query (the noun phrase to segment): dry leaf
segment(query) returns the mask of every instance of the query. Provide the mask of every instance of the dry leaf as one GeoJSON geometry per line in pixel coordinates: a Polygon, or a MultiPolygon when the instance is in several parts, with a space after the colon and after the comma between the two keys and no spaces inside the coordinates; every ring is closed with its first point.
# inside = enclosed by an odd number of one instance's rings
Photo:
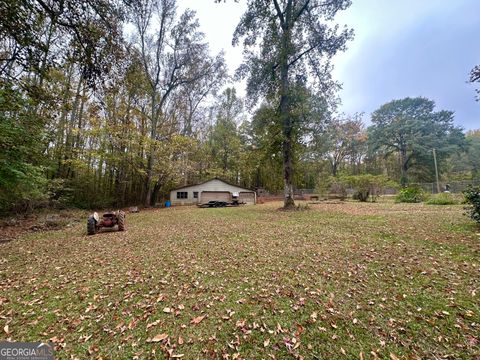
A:
{"type": "Polygon", "coordinates": [[[190,323],[193,324],[197,324],[201,322],[205,317],[205,315],[201,316],[200,316],[192,319],[190,323]]]}
{"type": "Polygon", "coordinates": [[[49,340],[54,343],[58,344],[63,342],[64,340],[63,336],[62,338],[57,338],[59,337],[55,336],[49,339],[49,340]]]}
{"type": "Polygon", "coordinates": [[[164,333],[157,335],[151,339],[148,339],[147,342],[160,342],[168,338],[168,334],[164,333]]]}
{"type": "Polygon", "coordinates": [[[277,323],[277,332],[279,333],[283,333],[284,331],[279,323],[277,323]]]}
{"type": "Polygon", "coordinates": [[[171,313],[172,310],[168,307],[165,307],[163,310],[164,313],[171,313]]]}
{"type": "Polygon", "coordinates": [[[158,325],[160,322],[160,320],[157,320],[151,323],[147,324],[146,328],[149,329],[150,327],[158,325]]]}
{"type": "Polygon", "coordinates": [[[132,320],[128,325],[128,329],[132,330],[133,329],[137,326],[136,325],[137,321],[136,320],[132,320]]]}
{"type": "Polygon", "coordinates": [[[263,344],[265,346],[263,347],[268,347],[270,342],[270,339],[266,339],[263,344]]]}
{"type": "Polygon", "coordinates": [[[8,335],[9,333],[9,325],[5,325],[3,329],[6,334],[8,335]]]}

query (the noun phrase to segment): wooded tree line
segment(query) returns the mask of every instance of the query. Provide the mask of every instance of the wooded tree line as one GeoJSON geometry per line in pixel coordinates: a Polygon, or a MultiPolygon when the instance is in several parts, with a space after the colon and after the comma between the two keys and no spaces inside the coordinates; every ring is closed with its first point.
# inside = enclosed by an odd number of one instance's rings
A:
{"type": "Polygon", "coordinates": [[[221,116],[221,109],[208,105],[228,79],[223,54],[211,54],[194,12],[188,10],[179,15],[174,0],[118,1],[91,0],[85,1],[60,1],[23,0],[1,3],[1,109],[2,123],[1,208],[7,208],[17,203],[29,205],[34,198],[42,197],[86,207],[143,203],[152,206],[163,189],[182,180],[192,181],[210,166],[199,161],[205,140],[198,135],[208,133],[209,119],[221,116]]]}
{"type": "Polygon", "coordinates": [[[0,4],[0,211],[22,210],[43,204],[92,208],[141,204],[150,206],[163,199],[172,187],[197,182],[217,176],[250,188],[263,188],[271,192],[284,191],[287,205],[293,205],[293,188],[315,188],[326,176],[342,174],[384,174],[398,182],[431,181],[433,177],[431,151],[436,148],[442,176],[452,178],[479,178],[480,133],[476,131],[465,134],[453,125],[453,112],[436,110],[434,102],[423,98],[396,100],[384,105],[372,114],[371,127],[365,128],[363,114],[338,114],[337,84],[330,78],[331,58],[338,51],[342,51],[353,35],[351,30],[325,25],[336,13],[348,7],[351,1],[335,0],[328,3],[305,0],[251,1],[234,34],[234,42],[245,49],[245,62],[231,79],[222,53],[212,55],[194,11],[177,12],[176,0],[60,0],[12,0],[0,4]],[[247,99],[239,97],[233,85],[234,79],[247,78],[247,99]]]}

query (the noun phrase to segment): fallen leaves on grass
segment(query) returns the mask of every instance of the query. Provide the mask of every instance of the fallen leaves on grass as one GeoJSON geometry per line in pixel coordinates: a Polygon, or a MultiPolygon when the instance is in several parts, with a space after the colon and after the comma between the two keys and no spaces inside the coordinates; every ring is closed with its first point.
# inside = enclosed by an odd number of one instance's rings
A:
{"type": "Polygon", "coordinates": [[[158,325],[160,323],[160,319],[157,320],[147,324],[146,327],[148,330],[151,327],[158,325]]]}
{"type": "Polygon", "coordinates": [[[53,234],[41,233],[21,241],[2,244],[0,264],[0,319],[10,326],[2,333],[9,335],[13,330],[17,339],[31,339],[33,334],[48,339],[55,335],[60,358],[112,358],[117,352],[131,349],[132,358],[211,358],[240,359],[262,357],[274,359],[295,358],[347,358],[384,359],[398,352],[413,359],[416,351],[423,359],[431,356],[420,348],[437,349],[436,357],[473,358],[478,347],[479,314],[474,305],[478,287],[478,238],[452,228],[463,226],[461,215],[449,210],[444,214],[417,206],[346,203],[316,206],[310,212],[280,213],[268,206],[205,211],[185,208],[146,212],[132,220],[129,232],[100,234],[94,237],[86,237],[80,228],[72,228],[53,234]]]}
{"type": "Polygon", "coordinates": [[[154,343],[161,342],[165,340],[169,337],[169,335],[165,333],[161,333],[163,334],[159,334],[150,339],[147,339],[146,342],[149,343],[154,343]]]}
{"type": "Polygon", "coordinates": [[[205,315],[201,315],[203,316],[199,316],[194,318],[189,322],[192,324],[199,324],[205,317],[205,315]]]}

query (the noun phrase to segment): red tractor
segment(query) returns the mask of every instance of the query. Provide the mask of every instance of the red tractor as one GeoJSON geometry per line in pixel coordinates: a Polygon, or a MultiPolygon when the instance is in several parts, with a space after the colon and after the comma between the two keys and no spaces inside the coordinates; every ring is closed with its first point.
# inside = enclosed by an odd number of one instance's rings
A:
{"type": "Polygon", "coordinates": [[[120,211],[104,213],[102,219],[100,219],[98,213],[96,212],[88,218],[87,223],[87,235],[93,235],[98,232],[102,228],[112,228],[118,224],[118,231],[125,231],[125,212],[118,210],[120,211]]]}

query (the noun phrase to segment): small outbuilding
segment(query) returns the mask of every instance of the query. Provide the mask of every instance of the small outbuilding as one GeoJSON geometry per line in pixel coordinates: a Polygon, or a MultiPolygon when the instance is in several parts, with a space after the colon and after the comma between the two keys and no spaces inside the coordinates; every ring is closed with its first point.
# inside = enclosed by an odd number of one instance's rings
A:
{"type": "Polygon", "coordinates": [[[240,203],[251,204],[256,204],[256,195],[255,191],[232,184],[217,178],[215,178],[199,184],[187,186],[175,189],[170,192],[170,201],[172,205],[186,205],[203,204],[213,200],[218,201],[232,202],[233,197],[238,199],[240,203]]]}

